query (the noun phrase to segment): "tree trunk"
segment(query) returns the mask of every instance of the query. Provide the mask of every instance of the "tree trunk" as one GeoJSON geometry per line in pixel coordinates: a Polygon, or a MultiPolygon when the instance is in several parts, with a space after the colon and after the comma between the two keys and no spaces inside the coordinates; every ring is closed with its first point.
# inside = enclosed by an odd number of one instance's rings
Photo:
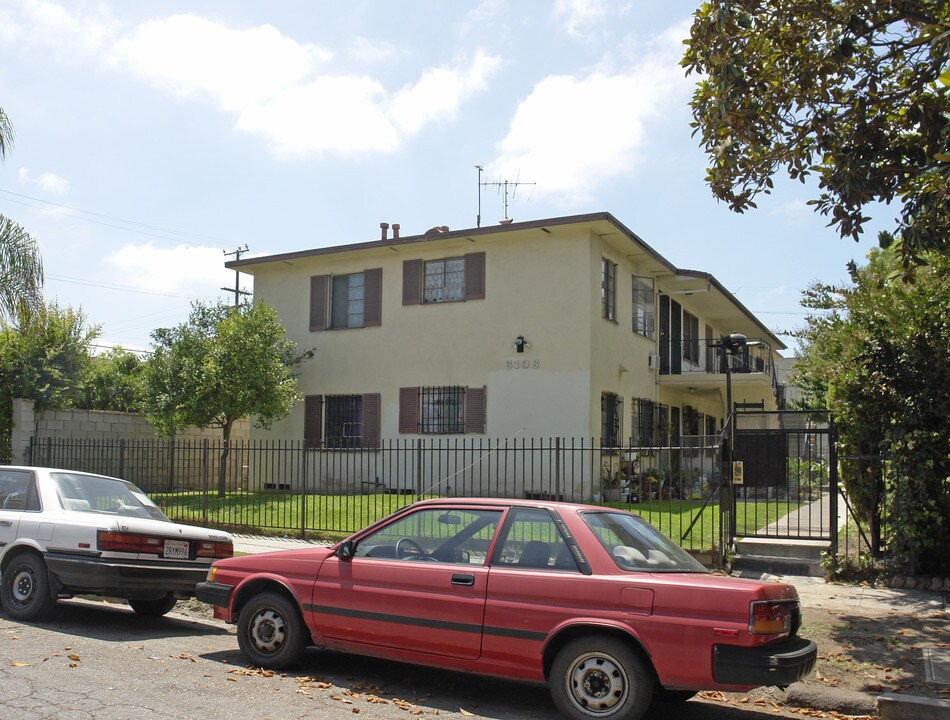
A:
{"type": "Polygon", "coordinates": [[[219,459],[218,476],[218,498],[224,498],[226,494],[227,460],[230,453],[230,435],[233,424],[233,419],[228,418],[223,426],[223,448],[219,459]]]}

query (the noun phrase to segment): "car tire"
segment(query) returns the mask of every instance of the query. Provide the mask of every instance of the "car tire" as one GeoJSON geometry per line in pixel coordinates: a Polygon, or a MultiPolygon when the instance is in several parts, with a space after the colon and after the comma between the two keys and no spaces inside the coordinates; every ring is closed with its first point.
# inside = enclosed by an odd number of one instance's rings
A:
{"type": "Polygon", "coordinates": [[[310,641],[310,637],[297,605],[284,596],[273,592],[265,592],[252,597],[241,609],[238,621],[237,636],[241,651],[251,664],[274,669],[283,669],[298,663],[310,641]]]}
{"type": "Polygon", "coordinates": [[[163,616],[172,610],[177,605],[177,600],[171,596],[167,596],[156,599],[129,599],[128,602],[135,613],[144,617],[159,617],[163,616]]]}
{"type": "Polygon", "coordinates": [[[616,638],[604,635],[574,638],[557,653],[552,666],[549,683],[552,699],[561,713],[572,720],[639,720],[649,709],[652,698],[654,679],[652,673],[638,652],[628,643],[616,638]]]}
{"type": "Polygon", "coordinates": [[[51,595],[49,576],[46,565],[42,558],[32,552],[22,552],[15,555],[4,570],[0,584],[0,602],[7,613],[12,619],[27,621],[38,619],[50,613],[56,604],[56,598],[51,595]]]}

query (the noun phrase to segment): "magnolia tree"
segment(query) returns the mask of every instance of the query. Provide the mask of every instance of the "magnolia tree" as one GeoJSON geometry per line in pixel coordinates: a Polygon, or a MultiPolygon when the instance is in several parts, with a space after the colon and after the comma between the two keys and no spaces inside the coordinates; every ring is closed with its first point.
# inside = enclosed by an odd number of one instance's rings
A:
{"type": "Polygon", "coordinates": [[[755,206],[755,197],[772,189],[774,176],[783,169],[794,179],[818,178],[819,194],[810,202],[843,235],[858,239],[869,217],[865,214],[872,203],[896,203],[899,215],[890,231],[881,234],[882,247],[898,237],[905,271],[926,260],[927,251],[950,254],[950,3],[941,0],[720,0],[703,2],[695,14],[682,66],[700,76],[692,99],[693,125],[710,160],[707,180],[714,194],[739,213],[755,206]]]}

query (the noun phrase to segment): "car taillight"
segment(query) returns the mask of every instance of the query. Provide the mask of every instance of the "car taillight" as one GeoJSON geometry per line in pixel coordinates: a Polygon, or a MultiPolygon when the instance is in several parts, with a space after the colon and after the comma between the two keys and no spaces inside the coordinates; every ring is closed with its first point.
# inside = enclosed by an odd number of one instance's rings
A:
{"type": "Polygon", "coordinates": [[[159,537],[149,536],[130,533],[125,533],[99,530],[97,538],[97,548],[102,551],[109,551],[139,553],[161,553],[165,541],[159,537]]]}
{"type": "Polygon", "coordinates": [[[770,634],[777,635],[789,633],[792,623],[792,604],[786,602],[756,601],[751,603],[749,631],[754,634],[770,634]]]}
{"type": "Polygon", "coordinates": [[[201,541],[197,544],[197,557],[222,558],[233,557],[233,544],[229,542],[201,541]]]}

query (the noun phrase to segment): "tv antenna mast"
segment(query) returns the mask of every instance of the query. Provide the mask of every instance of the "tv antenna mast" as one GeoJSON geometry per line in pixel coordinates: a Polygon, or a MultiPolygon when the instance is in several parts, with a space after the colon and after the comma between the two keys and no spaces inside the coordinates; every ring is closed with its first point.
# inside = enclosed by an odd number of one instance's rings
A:
{"type": "Polygon", "coordinates": [[[478,198],[477,227],[481,227],[481,189],[485,186],[493,186],[499,188],[503,188],[504,194],[504,218],[508,219],[509,188],[511,188],[511,196],[513,198],[518,186],[525,185],[536,186],[534,182],[529,183],[525,182],[504,180],[483,182],[481,178],[484,170],[481,165],[474,165],[478,172],[478,198]]]}

